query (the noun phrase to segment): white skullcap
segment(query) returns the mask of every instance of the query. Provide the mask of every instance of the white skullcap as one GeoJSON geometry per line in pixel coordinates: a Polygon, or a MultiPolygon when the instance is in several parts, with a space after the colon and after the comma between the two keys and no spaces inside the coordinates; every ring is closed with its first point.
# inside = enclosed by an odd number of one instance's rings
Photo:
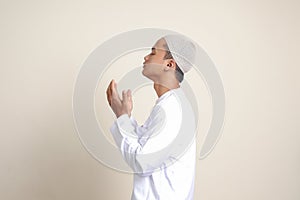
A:
{"type": "Polygon", "coordinates": [[[163,37],[165,40],[168,46],[170,52],[178,66],[184,73],[188,72],[192,67],[192,65],[195,61],[196,49],[196,47],[192,41],[184,36],[179,34],[170,34],[172,35],[167,35],[163,37]]]}

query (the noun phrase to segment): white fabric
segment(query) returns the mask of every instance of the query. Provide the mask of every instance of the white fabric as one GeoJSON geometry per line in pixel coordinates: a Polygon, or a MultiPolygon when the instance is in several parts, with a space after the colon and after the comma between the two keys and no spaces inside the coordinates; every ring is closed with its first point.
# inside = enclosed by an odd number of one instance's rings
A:
{"type": "Polygon", "coordinates": [[[172,35],[167,35],[163,37],[165,39],[169,49],[175,61],[178,65],[181,70],[185,73],[189,71],[192,67],[195,61],[196,50],[196,46],[195,45],[191,40],[184,36],[179,34],[170,34],[172,35]]]}
{"type": "MultiPolygon", "coordinates": [[[[146,121],[143,126],[138,126],[134,118],[127,115],[123,115],[118,118],[110,129],[116,143],[120,149],[124,159],[135,172],[140,172],[134,174],[134,186],[131,199],[134,200],[192,200],[194,193],[195,155],[196,148],[194,140],[183,156],[179,158],[173,157],[170,154],[166,159],[165,155],[160,155],[151,160],[147,159],[143,159],[143,155],[159,151],[171,143],[178,134],[181,124],[182,102],[189,105],[181,88],[168,91],[157,100],[149,117],[146,121]],[[173,165],[167,165],[172,161],[173,165]]],[[[190,120],[194,120],[194,116],[190,116],[190,120]]]]}

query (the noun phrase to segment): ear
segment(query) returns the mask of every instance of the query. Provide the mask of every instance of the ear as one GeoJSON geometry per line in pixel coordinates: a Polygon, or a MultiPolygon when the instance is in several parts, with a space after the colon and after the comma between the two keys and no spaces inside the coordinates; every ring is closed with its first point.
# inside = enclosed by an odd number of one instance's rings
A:
{"type": "Polygon", "coordinates": [[[166,71],[170,69],[171,69],[175,70],[176,68],[176,63],[174,59],[167,59],[165,65],[166,65],[165,70],[166,71]]]}

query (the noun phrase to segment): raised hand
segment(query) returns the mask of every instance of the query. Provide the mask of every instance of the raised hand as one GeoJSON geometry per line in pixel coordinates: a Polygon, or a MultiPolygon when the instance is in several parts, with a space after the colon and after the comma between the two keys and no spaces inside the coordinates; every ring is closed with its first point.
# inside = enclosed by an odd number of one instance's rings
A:
{"type": "Polygon", "coordinates": [[[133,107],[131,91],[129,90],[125,91],[122,91],[122,100],[119,96],[117,89],[117,85],[115,81],[113,80],[112,80],[109,85],[106,92],[107,96],[107,100],[110,106],[117,117],[118,117],[124,114],[128,114],[130,117],[133,107]]]}

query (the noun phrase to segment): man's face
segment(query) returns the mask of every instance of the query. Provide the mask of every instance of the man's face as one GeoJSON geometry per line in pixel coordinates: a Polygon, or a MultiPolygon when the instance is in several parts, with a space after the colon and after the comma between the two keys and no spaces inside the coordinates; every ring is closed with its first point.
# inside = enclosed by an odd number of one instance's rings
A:
{"type": "Polygon", "coordinates": [[[166,53],[165,46],[166,42],[163,38],[159,40],[158,40],[153,47],[150,53],[144,57],[145,62],[142,64],[144,64],[142,74],[153,81],[157,79],[155,78],[161,76],[165,66],[167,64],[167,60],[165,59],[164,58],[166,53]]]}

